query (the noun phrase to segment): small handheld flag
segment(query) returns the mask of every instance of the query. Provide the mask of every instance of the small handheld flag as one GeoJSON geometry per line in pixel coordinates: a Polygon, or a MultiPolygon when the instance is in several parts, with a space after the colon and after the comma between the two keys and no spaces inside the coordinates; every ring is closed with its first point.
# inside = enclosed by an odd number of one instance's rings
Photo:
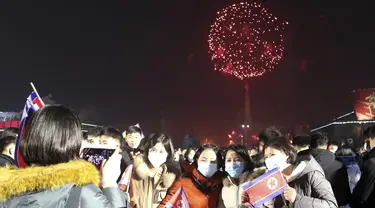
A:
{"type": "Polygon", "coordinates": [[[247,194],[249,198],[251,206],[257,207],[270,200],[271,200],[282,193],[287,185],[279,169],[277,168],[276,168],[269,171],[255,179],[251,181],[243,186],[243,189],[247,194]]]}
{"type": "Polygon", "coordinates": [[[127,192],[128,194],[130,185],[131,177],[132,173],[133,165],[129,165],[125,170],[122,175],[121,179],[118,184],[119,188],[122,190],[127,192]]]}
{"type": "Polygon", "coordinates": [[[189,208],[188,200],[187,199],[185,194],[182,189],[183,188],[179,188],[178,190],[172,197],[165,206],[165,208],[189,208]]]}
{"type": "Polygon", "coordinates": [[[37,111],[44,106],[44,103],[38,94],[36,90],[34,90],[28,97],[26,101],[26,103],[23,112],[19,129],[18,138],[17,136],[15,151],[16,152],[15,156],[15,160],[18,167],[23,168],[27,167],[27,164],[25,163],[19,150],[19,145],[21,137],[24,135],[24,128],[30,117],[33,113],[37,111]]]}

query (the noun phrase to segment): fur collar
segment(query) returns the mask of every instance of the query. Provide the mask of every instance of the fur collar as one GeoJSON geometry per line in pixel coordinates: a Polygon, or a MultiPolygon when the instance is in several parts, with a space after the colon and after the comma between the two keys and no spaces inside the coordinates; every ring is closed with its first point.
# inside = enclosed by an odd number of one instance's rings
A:
{"type": "Polygon", "coordinates": [[[64,163],[47,166],[36,166],[19,169],[13,166],[13,167],[8,166],[0,169],[0,200],[6,200],[12,196],[16,196],[28,192],[41,191],[60,187],[67,184],[74,184],[78,186],[82,186],[88,184],[92,184],[99,185],[99,173],[95,166],[83,160],[77,160],[64,163]]]}
{"type": "MultiPolygon", "coordinates": [[[[147,179],[149,176],[150,169],[147,163],[145,162],[143,153],[134,158],[134,163],[136,178],[142,180],[147,179]]],[[[165,164],[164,164],[160,167],[162,168],[161,177],[161,183],[160,185],[165,188],[166,188],[170,187],[175,180],[177,175],[171,172],[170,172],[165,164]]]]}

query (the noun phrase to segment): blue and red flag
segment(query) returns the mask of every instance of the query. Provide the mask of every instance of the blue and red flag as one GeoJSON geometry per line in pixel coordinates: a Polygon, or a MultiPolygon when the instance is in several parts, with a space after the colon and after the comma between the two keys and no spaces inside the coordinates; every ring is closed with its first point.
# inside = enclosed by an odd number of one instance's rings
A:
{"type": "Polygon", "coordinates": [[[44,103],[36,91],[33,91],[28,97],[24,108],[20,125],[19,130],[18,136],[16,142],[16,149],[15,160],[18,167],[23,168],[27,167],[27,165],[24,161],[21,154],[20,155],[19,146],[20,140],[24,134],[24,128],[30,117],[33,113],[37,111],[44,106],[44,103]]]}
{"type": "Polygon", "coordinates": [[[187,200],[186,196],[183,191],[182,188],[179,188],[178,190],[172,197],[165,206],[167,208],[189,208],[188,200],[187,200]]]}
{"type": "Polygon", "coordinates": [[[129,188],[131,180],[132,171],[133,167],[133,165],[129,165],[125,170],[123,173],[121,178],[118,184],[119,188],[124,191],[129,192],[129,188]]]}
{"type": "Polygon", "coordinates": [[[250,204],[255,207],[258,207],[268,201],[283,193],[284,190],[287,185],[279,169],[276,168],[269,171],[255,179],[244,185],[243,189],[248,195],[250,204]]]}

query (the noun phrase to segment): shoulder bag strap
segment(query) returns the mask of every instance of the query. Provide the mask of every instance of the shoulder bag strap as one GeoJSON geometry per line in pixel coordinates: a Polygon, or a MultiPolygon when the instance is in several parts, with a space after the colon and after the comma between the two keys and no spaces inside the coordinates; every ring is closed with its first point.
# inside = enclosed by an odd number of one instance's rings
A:
{"type": "Polygon", "coordinates": [[[79,208],[79,204],[82,188],[83,187],[78,187],[74,185],[71,190],[66,204],[65,207],[68,208],[79,208]]]}

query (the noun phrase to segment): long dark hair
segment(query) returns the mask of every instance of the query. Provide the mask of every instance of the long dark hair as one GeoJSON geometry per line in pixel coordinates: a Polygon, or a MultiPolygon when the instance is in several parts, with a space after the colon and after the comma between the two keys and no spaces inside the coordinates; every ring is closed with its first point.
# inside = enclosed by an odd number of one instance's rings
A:
{"type": "Polygon", "coordinates": [[[171,138],[168,136],[164,134],[151,134],[145,141],[145,149],[144,153],[145,157],[145,161],[148,161],[148,156],[149,152],[148,150],[155,146],[158,142],[162,143],[165,149],[168,154],[167,158],[166,163],[169,163],[173,161],[174,151],[174,149],[171,138]]]}
{"type": "MultiPolygon", "coordinates": [[[[234,144],[225,149],[226,150],[224,155],[224,159],[225,158],[228,151],[233,151],[237,154],[243,159],[245,163],[245,167],[244,172],[247,171],[252,171],[253,169],[253,164],[249,155],[246,148],[243,146],[238,144],[234,144]]],[[[224,164],[224,171],[225,169],[225,162],[224,164]]]]}

